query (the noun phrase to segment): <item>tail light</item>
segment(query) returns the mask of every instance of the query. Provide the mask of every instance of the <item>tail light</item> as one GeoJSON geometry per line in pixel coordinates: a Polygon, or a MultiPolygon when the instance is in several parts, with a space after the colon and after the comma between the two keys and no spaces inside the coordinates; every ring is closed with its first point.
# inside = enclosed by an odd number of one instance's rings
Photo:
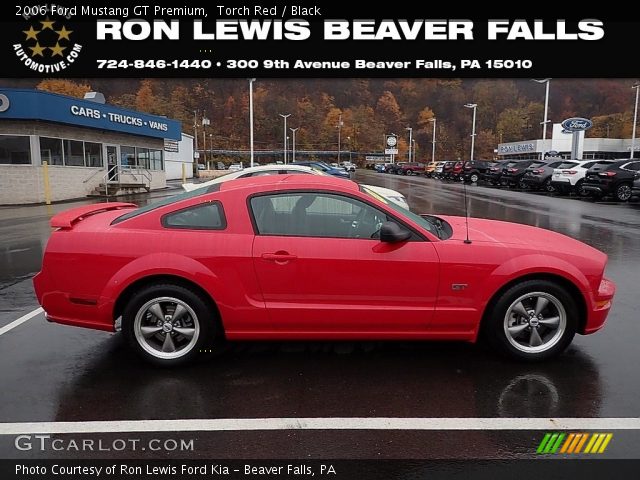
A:
{"type": "Polygon", "coordinates": [[[494,171],[498,171],[499,169],[495,167],[493,167],[489,170],[494,171]]]}
{"type": "Polygon", "coordinates": [[[510,173],[515,173],[519,170],[516,168],[509,168],[507,171],[510,173]]]}
{"type": "Polygon", "coordinates": [[[571,175],[573,175],[577,173],[577,171],[573,170],[562,170],[562,174],[571,175]]]}
{"type": "Polygon", "coordinates": [[[544,173],[544,169],[536,169],[532,171],[534,172],[532,173],[536,174],[540,174],[544,173]]]}
{"type": "Polygon", "coordinates": [[[616,172],[608,171],[604,172],[602,172],[598,173],[599,176],[606,177],[612,177],[616,175],[616,172]]]}

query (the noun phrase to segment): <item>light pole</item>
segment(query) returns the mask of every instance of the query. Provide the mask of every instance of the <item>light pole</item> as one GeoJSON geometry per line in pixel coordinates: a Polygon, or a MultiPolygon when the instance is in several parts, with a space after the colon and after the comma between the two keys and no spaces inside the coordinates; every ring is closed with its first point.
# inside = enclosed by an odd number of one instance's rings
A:
{"type": "Polygon", "coordinates": [[[414,139],[412,139],[412,156],[414,163],[416,160],[416,140],[414,139]]]}
{"type": "Polygon", "coordinates": [[[351,137],[349,136],[348,135],[347,139],[349,143],[349,163],[352,163],[352,148],[351,137]]]}
{"type": "MultiPolygon", "coordinates": [[[[210,133],[209,136],[209,155],[210,161],[211,163],[212,151],[213,144],[212,141],[212,133],[210,133]]],[[[208,169],[211,169],[211,165],[209,165],[208,169]]]]}
{"type": "Polygon", "coordinates": [[[257,79],[253,78],[249,78],[249,108],[250,146],[250,166],[253,167],[254,165],[254,121],[253,98],[253,82],[257,79]]]}
{"type": "Polygon", "coordinates": [[[199,161],[198,160],[199,156],[198,151],[198,146],[197,123],[197,110],[194,110],[194,176],[199,176],[198,165],[199,161]]]}
{"type": "Polygon", "coordinates": [[[296,162],[296,131],[301,127],[296,127],[298,128],[289,128],[292,132],[292,162],[296,162]]]}
{"type": "Polygon", "coordinates": [[[284,148],[283,152],[284,164],[287,164],[287,118],[292,115],[290,114],[279,114],[284,120],[283,138],[284,148]]]}
{"type": "Polygon", "coordinates": [[[632,132],[632,136],[631,149],[630,158],[633,159],[634,155],[636,135],[636,128],[638,109],[638,104],[640,89],[640,83],[633,85],[632,89],[633,87],[636,91],[634,114],[632,132]]]}
{"type": "Polygon", "coordinates": [[[547,124],[549,123],[548,116],[549,87],[551,78],[540,79],[542,80],[533,79],[531,80],[539,84],[546,83],[545,96],[544,119],[542,123],[543,125],[543,144],[542,155],[541,159],[544,160],[547,149],[546,146],[546,138],[547,124]]]}
{"type": "Polygon", "coordinates": [[[208,168],[207,164],[206,143],[206,131],[205,127],[210,124],[210,120],[206,117],[204,113],[203,112],[202,123],[203,145],[203,161],[204,165],[208,168]]]}
{"type": "Polygon", "coordinates": [[[412,160],[412,127],[406,127],[405,129],[409,131],[409,142],[408,161],[411,162],[412,160]]]}
{"type": "Polygon", "coordinates": [[[436,141],[436,117],[434,117],[428,120],[433,123],[432,145],[432,162],[435,162],[436,141]]]}
{"type": "Polygon", "coordinates": [[[473,109],[472,131],[471,138],[471,145],[470,160],[473,161],[474,157],[474,151],[475,137],[476,135],[475,131],[476,119],[476,114],[477,104],[468,103],[464,105],[464,107],[473,109]]]}
{"type": "Polygon", "coordinates": [[[338,163],[340,163],[341,153],[341,129],[343,125],[342,117],[342,113],[339,114],[339,119],[337,127],[338,131],[338,153],[337,157],[338,163]]]}

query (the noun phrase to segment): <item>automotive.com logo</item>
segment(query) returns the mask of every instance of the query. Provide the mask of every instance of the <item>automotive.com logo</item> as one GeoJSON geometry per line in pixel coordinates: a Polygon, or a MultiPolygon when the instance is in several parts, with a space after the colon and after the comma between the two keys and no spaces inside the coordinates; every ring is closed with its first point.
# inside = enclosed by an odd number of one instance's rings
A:
{"type": "Polygon", "coordinates": [[[545,434],[536,451],[537,454],[600,454],[604,453],[613,436],[613,433],[564,433],[553,432],[545,434]]]}
{"type": "Polygon", "coordinates": [[[40,73],[50,74],[62,71],[75,62],[83,46],[74,41],[74,30],[69,28],[67,20],[52,20],[48,15],[42,19],[36,21],[35,17],[29,18],[21,32],[21,42],[13,44],[13,48],[21,63],[31,70],[40,73]]]}

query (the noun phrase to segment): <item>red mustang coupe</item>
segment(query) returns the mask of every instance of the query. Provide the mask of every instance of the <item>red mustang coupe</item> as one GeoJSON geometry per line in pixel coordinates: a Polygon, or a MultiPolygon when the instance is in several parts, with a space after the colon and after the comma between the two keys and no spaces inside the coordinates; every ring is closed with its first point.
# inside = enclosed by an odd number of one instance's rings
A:
{"type": "Polygon", "coordinates": [[[182,364],[195,358],[200,351],[214,348],[218,339],[407,339],[476,341],[481,333],[498,350],[518,359],[541,360],[565,350],[576,333],[590,334],[604,326],[616,286],[604,277],[607,255],[580,242],[553,232],[524,225],[470,218],[468,243],[464,218],[414,214],[351,181],[306,175],[281,175],[236,180],[189,192],[140,208],[128,203],[111,203],[83,206],[59,214],[50,221],[54,229],[44,255],[42,271],[33,279],[37,297],[51,322],[109,331],[122,330],[133,348],[146,359],[160,365],[182,364]]]}

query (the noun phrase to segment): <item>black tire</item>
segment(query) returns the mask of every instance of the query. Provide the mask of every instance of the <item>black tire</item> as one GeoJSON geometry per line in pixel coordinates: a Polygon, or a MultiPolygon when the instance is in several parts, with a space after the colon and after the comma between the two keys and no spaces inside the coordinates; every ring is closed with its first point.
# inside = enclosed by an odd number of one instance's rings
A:
{"type": "Polygon", "coordinates": [[[407,169],[409,170],[406,170],[406,175],[409,176],[413,175],[413,171],[411,169],[407,169]]]}
{"type": "Polygon", "coordinates": [[[479,179],[479,178],[478,174],[473,173],[470,175],[470,179],[471,183],[477,183],[479,179]]]}
{"type": "Polygon", "coordinates": [[[524,180],[524,178],[521,178],[518,182],[518,187],[523,190],[524,190],[528,189],[528,185],[524,180]]]}
{"type": "Polygon", "coordinates": [[[618,185],[615,190],[615,198],[619,201],[627,201],[631,198],[632,194],[632,188],[630,183],[625,182],[618,185]]]}
{"type": "Polygon", "coordinates": [[[583,180],[579,180],[576,184],[575,189],[576,194],[582,197],[586,197],[589,195],[588,192],[583,189],[583,185],[584,181],[583,180]]]}
{"type": "MultiPolygon", "coordinates": [[[[514,359],[533,362],[546,360],[559,354],[566,349],[571,342],[577,330],[578,320],[577,315],[578,309],[575,301],[566,289],[554,282],[546,280],[526,280],[512,286],[502,293],[488,310],[483,321],[482,330],[483,335],[494,349],[503,354],[514,359]],[[549,319],[543,316],[541,320],[536,321],[534,327],[520,316],[521,323],[508,325],[515,317],[507,318],[508,314],[518,316],[513,310],[514,305],[521,304],[530,316],[534,309],[533,300],[540,296],[547,298],[548,302],[542,313],[549,314],[549,319]],[[523,345],[516,339],[507,333],[507,328],[513,328],[520,329],[520,340],[527,344],[526,337],[529,336],[529,345],[523,345]],[[549,321],[554,318],[554,312],[557,312],[559,326],[555,330],[542,324],[543,320],[549,321]],[[538,338],[542,340],[542,345],[531,345],[534,328],[538,338]],[[554,302],[558,303],[563,308],[559,310],[554,302]]],[[[528,322],[534,322],[538,317],[533,316],[528,322]]]]}
{"type": "Polygon", "coordinates": [[[218,320],[210,301],[199,293],[184,286],[168,283],[150,284],[136,292],[127,303],[122,316],[122,331],[132,349],[146,361],[156,366],[171,367],[188,364],[196,359],[205,347],[210,347],[216,337],[218,320]],[[171,331],[167,332],[158,317],[151,314],[151,309],[157,301],[166,323],[172,323],[171,331]],[[177,309],[179,303],[187,312],[173,322],[171,318],[177,309]],[[148,337],[142,333],[141,328],[162,328],[158,332],[148,337]],[[167,335],[173,337],[166,353],[161,338],[166,339],[167,335]],[[190,337],[178,332],[178,328],[185,332],[193,330],[194,334],[190,337]],[[163,303],[160,299],[171,299],[163,303]],[[175,303],[174,312],[170,310],[175,303]],[[169,350],[172,345],[175,351],[169,350]]]}
{"type": "Polygon", "coordinates": [[[556,188],[552,185],[551,180],[551,178],[549,178],[544,182],[543,186],[544,190],[548,193],[554,193],[556,190],[556,188]]]}

